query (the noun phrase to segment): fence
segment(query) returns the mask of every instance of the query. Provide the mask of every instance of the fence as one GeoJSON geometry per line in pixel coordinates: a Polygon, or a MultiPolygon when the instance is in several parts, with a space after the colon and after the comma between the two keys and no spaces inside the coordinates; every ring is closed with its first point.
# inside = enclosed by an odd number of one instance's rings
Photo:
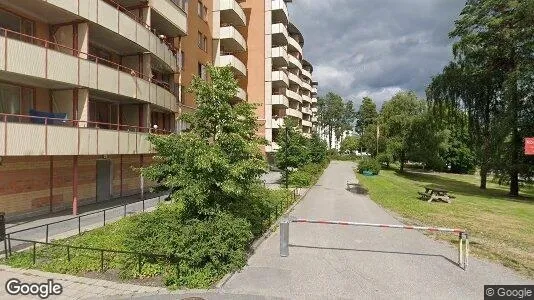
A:
{"type": "Polygon", "coordinates": [[[98,252],[100,253],[100,262],[101,272],[104,272],[104,254],[107,253],[125,254],[130,255],[137,257],[138,261],[138,272],[141,273],[142,266],[143,262],[143,258],[153,258],[151,259],[164,258],[168,262],[178,265],[178,258],[174,256],[150,253],[144,253],[128,251],[115,250],[107,249],[76,246],[65,244],[52,243],[27,240],[22,239],[10,238],[8,234],[4,240],[4,246],[5,256],[7,260],[12,254],[11,249],[8,245],[10,245],[12,240],[15,241],[32,244],[32,262],[35,266],[37,257],[36,244],[57,247],[61,247],[66,248],[66,255],[69,262],[71,261],[71,249],[86,250],[98,252]]]}
{"type": "Polygon", "coordinates": [[[352,226],[367,227],[390,228],[398,229],[417,230],[435,232],[457,233],[459,238],[458,255],[458,266],[466,270],[468,266],[469,246],[468,233],[464,230],[460,229],[456,229],[433,227],[414,226],[402,225],[378,224],[341,221],[314,220],[308,219],[302,219],[290,217],[280,223],[280,256],[285,257],[289,256],[289,223],[301,223],[322,224],[337,225],[352,226]]]}
{"type": "MultiPolygon", "coordinates": [[[[6,233],[6,240],[10,241],[12,240],[17,242],[22,240],[16,237],[23,237],[27,240],[34,240],[39,243],[44,240],[45,244],[49,242],[51,236],[63,234],[77,230],[78,235],[84,232],[83,227],[93,227],[98,224],[104,226],[112,220],[120,219],[130,214],[138,212],[144,212],[147,208],[152,207],[161,202],[161,198],[166,196],[159,195],[159,197],[146,200],[144,196],[141,201],[123,204],[73,217],[57,221],[18,230],[6,233]]],[[[14,247],[16,250],[24,248],[29,244],[21,243],[15,243],[13,246],[9,241],[8,246],[10,253],[14,247]]]]}

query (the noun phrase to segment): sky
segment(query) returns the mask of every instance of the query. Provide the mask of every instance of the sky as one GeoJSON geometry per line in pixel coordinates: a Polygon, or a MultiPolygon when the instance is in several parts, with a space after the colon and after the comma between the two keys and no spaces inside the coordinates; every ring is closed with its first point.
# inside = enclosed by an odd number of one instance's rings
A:
{"type": "Polygon", "coordinates": [[[319,82],[319,96],[331,91],[341,95],[344,99],[354,101],[358,108],[364,95],[371,97],[379,106],[400,90],[412,90],[424,98],[426,87],[433,76],[439,73],[452,57],[451,47],[452,43],[448,36],[465,3],[465,0],[295,0],[288,4],[290,19],[300,30],[305,37],[304,56],[314,67],[313,79],[319,82]]]}

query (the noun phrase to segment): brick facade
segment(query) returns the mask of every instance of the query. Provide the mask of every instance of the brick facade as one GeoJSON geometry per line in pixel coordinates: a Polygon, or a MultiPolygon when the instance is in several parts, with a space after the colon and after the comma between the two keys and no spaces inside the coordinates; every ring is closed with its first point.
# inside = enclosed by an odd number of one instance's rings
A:
{"type": "MultiPolygon", "coordinates": [[[[28,156],[24,157],[3,157],[0,166],[0,211],[6,212],[6,217],[11,220],[36,215],[49,213],[51,211],[59,211],[72,208],[73,190],[73,156],[28,156]]],[[[139,169],[141,165],[141,155],[121,155],[116,155],[108,157],[112,162],[112,198],[140,194],[140,182],[139,169]]],[[[78,193],[79,205],[94,203],[96,199],[96,160],[103,158],[95,156],[78,156],[78,193]]],[[[152,158],[148,155],[143,155],[144,166],[148,164],[152,158]]],[[[145,190],[154,185],[146,181],[145,190]]]]}

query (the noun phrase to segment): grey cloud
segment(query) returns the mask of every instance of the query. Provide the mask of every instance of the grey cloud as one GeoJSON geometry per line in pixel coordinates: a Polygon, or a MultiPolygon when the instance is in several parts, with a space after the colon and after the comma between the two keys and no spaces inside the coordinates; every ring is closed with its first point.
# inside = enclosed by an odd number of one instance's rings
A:
{"type": "Polygon", "coordinates": [[[401,89],[414,90],[423,96],[425,88],[433,75],[437,74],[451,58],[450,41],[448,34],[465,3],[464,0],[296,0],[288,4],[291,18],[305,36],[304,56],[315,66],[314,78],[319,81],[319,93],[324,94],[329,91],[334,91],[349,99],[360,102],[362,96],[369,95],[376,97],[376,102],[382,102],[401,89]]]}

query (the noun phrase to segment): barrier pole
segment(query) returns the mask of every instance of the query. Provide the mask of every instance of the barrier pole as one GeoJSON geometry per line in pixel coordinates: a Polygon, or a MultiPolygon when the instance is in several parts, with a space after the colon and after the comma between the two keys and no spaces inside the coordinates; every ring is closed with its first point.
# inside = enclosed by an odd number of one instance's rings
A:
{"type": "Polygon", "coordinates": [[[467,270],[468,265],[469,247],[468,233],[464,233],[465,241],[465,249],[464,256],[465,254],[464,261],[464,270],[467,270]]]}
{"type": "Polygon", "coordinates": [[[280,223],[280,255],[281,257],[285,257],[289,256],[289,225],[290,223],[288,219],[284,220],[280,223]]]}
{"type": "Polygon", "coordinates": [[[459,236],[458,241],[459,239],[458,254],[458,266],[461,267],[462,267],[462,258],[463,252],[462,254],[463,246],[463,236],[460,232],[459,236]]]}

